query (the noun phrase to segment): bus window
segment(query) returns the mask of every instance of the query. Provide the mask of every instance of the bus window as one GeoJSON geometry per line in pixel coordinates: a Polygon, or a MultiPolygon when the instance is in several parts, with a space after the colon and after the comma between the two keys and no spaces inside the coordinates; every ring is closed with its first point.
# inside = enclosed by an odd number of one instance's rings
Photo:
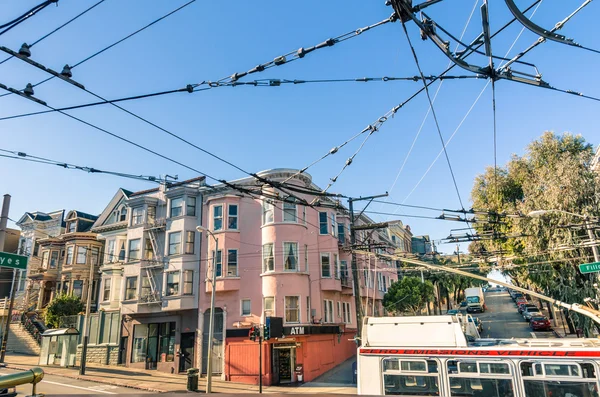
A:
{"type": "Polygon", "coordinates": [[[447,363],[448,373],[450,384],[450,396],[455,397],[467,396],[480,397],[515,397],[514,384],[508,363],[497,363],[481,362],[474,360],[449,360],[447,363]]]}
{"type": "Polygon", "coordinates": [[[384,395],[421,396],[439,396],[439,378],[437,361],[433,360],[411,360],[383,359],[384,391],[384,395]]]}
{"type": "Polygon", "coordinates": [[[549,362],[541,363],[523,362],[520,364],[523,377],[523,382],[526,397],[549,396],[592,397],[600,397],[598,391],[598,384],[595,374],[594,364],[590,363],[557,363],[549,362]],[[542,364],[544,370],[542,373],[542,364]],[[535,371],[532,371],[532,365],[535,371]]]}

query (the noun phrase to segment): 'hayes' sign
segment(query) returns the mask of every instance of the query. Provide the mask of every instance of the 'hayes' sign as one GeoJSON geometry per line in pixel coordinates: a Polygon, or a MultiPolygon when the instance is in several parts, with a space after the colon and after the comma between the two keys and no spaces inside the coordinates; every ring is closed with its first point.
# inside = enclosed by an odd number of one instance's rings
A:
{"type": "Polygon", "coordinates": [[[17,255],[4,252],[0,252],[0,267],[4,267],[18,269],[25,270],[27,265],[28,259],[26,256],[17,255]]]}

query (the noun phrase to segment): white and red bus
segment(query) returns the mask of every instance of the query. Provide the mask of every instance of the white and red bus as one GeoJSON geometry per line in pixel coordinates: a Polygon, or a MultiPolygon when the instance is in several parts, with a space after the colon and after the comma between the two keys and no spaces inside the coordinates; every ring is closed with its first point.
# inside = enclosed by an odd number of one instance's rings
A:
{"type": "Polygon", "coordinates": [[[520,397],[599,397],[600,353],[600,340],[596,339],[480,339],[468,343],[457,319],[452,316],[428,316],[424,317],[394,317],[366,318],[363,327],[361,346],[358,351],[357,374],[358,394],[369,395],[431,396],[520,397]]]}

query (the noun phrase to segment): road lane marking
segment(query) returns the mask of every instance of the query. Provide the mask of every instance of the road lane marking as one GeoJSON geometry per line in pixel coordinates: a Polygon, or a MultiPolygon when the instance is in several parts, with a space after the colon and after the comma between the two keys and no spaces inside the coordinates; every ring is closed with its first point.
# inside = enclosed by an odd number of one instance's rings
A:
{"type": "Polygon", "coordinates": [[[537,338],[536,334],[534,332],[530,332],[530,333],[533,338],[537,338]]]}
{"type": "Polygon", "coordinates": [[[41,384],[45,383],[50,384],[73,388],[101,393],[108,394],[117,394],[117,393],[101,390],[94,388],[83,387],[65,384],[63,383],[54,382],[45,380],[43,380],[39,383],[41,384]]]}

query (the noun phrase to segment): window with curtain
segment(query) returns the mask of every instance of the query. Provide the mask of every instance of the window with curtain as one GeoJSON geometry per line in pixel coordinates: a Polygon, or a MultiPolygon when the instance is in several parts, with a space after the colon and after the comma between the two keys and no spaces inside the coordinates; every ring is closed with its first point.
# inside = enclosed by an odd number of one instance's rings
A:
{"type": "Polygon", "coordinates": [[[284,270],[291,271],[298,271],[298,243],[292,242],[284,242],[284,270]]]}
{"type": "Polygon", "coordinates": [[[285,296],[285,323],[300,323],[300,309],[299,304],[300,296],[285,296]]]}
{"type": "Polygon", "coordinates": [[[262,246],[263,260],[263,272],[274,271],[274,251],[273,253],[274,246],[271,242],[262,246]]]}

